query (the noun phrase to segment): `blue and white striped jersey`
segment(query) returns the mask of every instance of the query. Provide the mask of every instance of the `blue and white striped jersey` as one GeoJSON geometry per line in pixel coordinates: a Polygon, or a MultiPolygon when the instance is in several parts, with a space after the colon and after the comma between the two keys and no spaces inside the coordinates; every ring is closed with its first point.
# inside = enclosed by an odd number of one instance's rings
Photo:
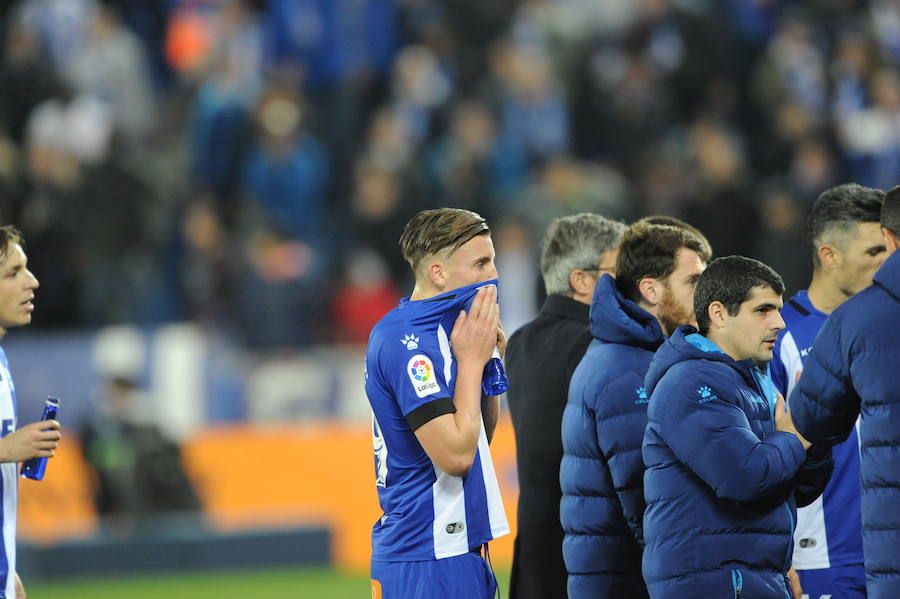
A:
{"type": "Polygon", "coordinates": [[[509,531],[483,424],[473,465],[464,477],[452,476],[440,470],[430,459],[415,436],[407,418],[413,413],[453,399],[457,367],[450,348],[449,336],[457,316],[481,285],[497,282],[491,281],[455,290],[426,300],[412,301],[405,298],[373,328],[366,353],[366,391],[373,413],[373,438],[377,492],[383,515],[372,528],[373,561],[415,561],[447,558],[464,554],[509,531]]]}
{"type": "MultiPolygon", "coordinates": [[[[18,464],[14,462],[0,463],[0,485],[2,485],[2,512],[0,512],[0,529],[2,529],[2,547],[0,555],[0,598],[12,599],[16,596],[15,591],[16,551],[15,553],[18,484],[17,469],[18,464]]],[[[5,353],[0,347],[0,423],[2,427],[0,433],[3,437],[17,429],[16,404],[15,389],[5,353]]]]}
{"type": "MultiPolygon", "coordinates": [[[[810,570],[864,563],[862,542],[859,449],[858,431],[854,429],[846,440],[833,448],[834,470],[822,496],[807,507],[798,509],[798,520],[794,540],[793,566],[799,570],[810,570]]],[[[801,291],[786,303],[781,312],[787,327],[778,337],[771,366],[771,376],[777,388],[788,400],[804,363],[827,316],[812,305],[805,291],[801,291]]]]}

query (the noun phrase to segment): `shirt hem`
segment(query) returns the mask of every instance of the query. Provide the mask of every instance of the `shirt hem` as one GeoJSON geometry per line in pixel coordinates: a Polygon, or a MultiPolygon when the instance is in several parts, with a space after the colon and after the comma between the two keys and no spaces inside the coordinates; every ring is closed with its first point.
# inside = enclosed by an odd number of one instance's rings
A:
{"type": "Polygon", "coordinates": [[[823,570],[838,567],[842,567],[856,565],[864,566],[864,560],[861,555],[858,559],[847,559],[825,562],[802,563],[798,564],[796,561],[791,565],[795,568],[793,569],[806,571],[811,570],[823,570]]]}
{"type": "MultiPolygon", "coordinates": [[[[391,563],[400,562],[435,561],[452,557],[456,557],[467,553],[471,550],[467,547],[463,549],[449,550],[438,555],[434,554],[407,556],[373,556],[369,559],[374,562],[387,562],[391,563]]],[[[492,537],[483,540],[476,544],[476,546],[489,542],[499,537],[510,533],[510,528],[506,526],[496,530],[491,530],[492,537]]]]}

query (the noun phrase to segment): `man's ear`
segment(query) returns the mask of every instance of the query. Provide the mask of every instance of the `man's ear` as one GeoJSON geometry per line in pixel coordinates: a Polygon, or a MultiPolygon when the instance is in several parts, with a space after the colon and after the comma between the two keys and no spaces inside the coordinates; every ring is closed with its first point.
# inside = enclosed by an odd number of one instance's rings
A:
{"type": "Polygon", "coordinates": [[[432,260],[426,265],[425,273],[429,281],[437,288],[443,290],[446,285],[446,274],[443,262],[436,260],[432,260]]]}
{"type": "Polygon", "coordinates": [[[839,250],[833,246],[827,244],[823,244],[817,248],[817,252],[821,265],[833,268],[837,266],[837,262],[839,259],[839,250]]]}
{"type": "Polygon", "coordinates": [[[570,272],[569,279],[570,286],[577,295],[584,295],[593,296],[593,282],[588,280],[590,278],[586,271],[580,269],[576,269],[570,272]]]}
{"type": "Polygon", "coordinates": [[[642,279],[638,283],[638,289],[642,299],[651,306],[656,306],[662,299],[659,281],[653,278],[647,277],[642,279]]]}
{"type": "Polygon", "coordinates": [[[725,306],[722,302],[716,300],[711,302],[707,308],[707,315],[709,319],[711,329],[721,328],[725,322],[725,318],[727,314],[727,310],[725,306]]]}
{"type": "Polygon", "coordinates": [[[881,230],[884,238],[887,251],[889,255],[893,252],[900,249],[900,238],[891,231],[887,229],[882,227],[881,230]]]}

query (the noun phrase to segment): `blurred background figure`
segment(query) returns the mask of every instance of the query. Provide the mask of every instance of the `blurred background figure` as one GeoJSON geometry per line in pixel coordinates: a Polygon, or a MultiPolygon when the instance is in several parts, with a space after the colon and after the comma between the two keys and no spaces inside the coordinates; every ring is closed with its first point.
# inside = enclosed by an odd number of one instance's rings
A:
{"type": "Polygon", "coordinates": [[[86,460],[95,477],[94,500],[98,514],[103,517],[109,533],[117,535],[133,534],[141,529],[152,530],[159,525],[158,516],[175,513],[180,516],[199,510],[200,504],[183,468],[178,446],[170,440],[141,412],[146,404],[135,381],[127,377],[119,376],[107,379],[98,408],[81,433],[81,442],[86,460]]]}

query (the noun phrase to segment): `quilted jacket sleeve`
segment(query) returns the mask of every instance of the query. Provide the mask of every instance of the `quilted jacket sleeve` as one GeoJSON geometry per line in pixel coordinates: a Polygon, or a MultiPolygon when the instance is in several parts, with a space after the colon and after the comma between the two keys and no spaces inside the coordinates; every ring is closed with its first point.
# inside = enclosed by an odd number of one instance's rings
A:
{"type": "Polygon", "coordinates": [[[814,347],[805,363],[802,375],[790,398],[791,413],[796,428],[810,443],[834,445],[846,439],[854,426],[860,410],[860,398],[851,384],[848,370],[849,366],[843,358],[841,320],[831,317],[824,324],[815,341],[814,347]]]}
{"type": "Polygon", "coordinates": [[[642,520],[644,511],[643,476],[644,468],[641,447],[647,420],[647,397],[643,387],[643,380],[636,370],[629,369],[620,377],[616,378],[602,389],[597,401],[596,426],[600,450],[607,462],[615,490],[627,522],[637,542],[644,547],[642,520]]]}
{"type": "Polygon", "coordinates": [[[794,492],[795,499],[798,507],[804,507],[810,504],[822,494],[833,472],[834,464],[831,446],[812,446],[807,452],[807,458],[799,469],[796,478],[796,486],[794,492]]]}

